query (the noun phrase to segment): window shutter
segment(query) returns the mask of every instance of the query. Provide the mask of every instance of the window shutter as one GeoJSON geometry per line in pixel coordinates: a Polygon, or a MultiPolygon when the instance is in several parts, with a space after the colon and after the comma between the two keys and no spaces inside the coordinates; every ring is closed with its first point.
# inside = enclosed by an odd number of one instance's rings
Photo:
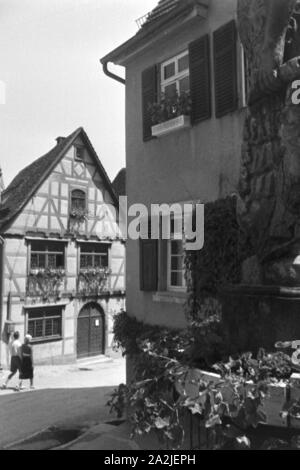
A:
{"type": "Polygon", "coordinates": [[[149,104],[154,103],[157,99],[157,66],[155,65],[147,69],[142,72],[142,104],[143,126],[143,140],[146,141],[152,138],[151,126],[152,128],[151,116],[148,109],[149,104]]]}
{"type": "Polygon", "coordinates": [[[215,84],[215,109],[216,117],[219,118],[227,114],[236,110],[238,105],[237,76],[237,34],[235,20],[231,21],[214,32],[214,62],[215,84]]]}
{"type": "Polygon", "coordinates": [[[209,36],[205,35],[199,39],[189,44],[190,79],[192,108],[191,117],[192,123],[200,122],[200,121],[211,118],[211,102],[210,57],[209,36]]]}
{"type": "Polygon", "coordinates": [[[157,290],[158,282],[158,240],[150,240],[152,239],[144,240],[140,239],[140,290],[145,291],[153,292],[157,290]]]}

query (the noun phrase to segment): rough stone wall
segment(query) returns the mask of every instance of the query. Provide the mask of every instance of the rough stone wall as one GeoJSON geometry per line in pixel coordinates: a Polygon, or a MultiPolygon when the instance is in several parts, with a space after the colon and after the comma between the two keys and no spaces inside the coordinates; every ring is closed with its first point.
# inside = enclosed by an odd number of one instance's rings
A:
{"type": "Polygon", "coordinates": [[[240,0],[238,10],[240,36],[246,53],[249,73],[249,105],[245,122],[242,152],[241,173],[239,190],[240,198],[238,213],[241,225],[250,235],[256,256],[245,263],[243,282],[290,285],[300,285],[300,270],[295,260],[300,253],[300,228],[299,224],[300,204],[300,107],[292,103],[291,96],[293,91],[292,80],[300,77],[298,57],[295,62],[295,56],[300,55],[300,16],[290,8],[295,7],[296,1],[273,0],[270,4],[265,0],[240,0]]]}

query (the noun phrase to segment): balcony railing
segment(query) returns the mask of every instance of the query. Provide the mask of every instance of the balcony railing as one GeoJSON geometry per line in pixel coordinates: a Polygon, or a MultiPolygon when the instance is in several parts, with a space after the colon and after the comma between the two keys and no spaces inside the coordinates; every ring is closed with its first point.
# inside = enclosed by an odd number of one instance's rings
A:
{"type": "Polygon", "coordinates": [[[139,29],[142,28],[142,27],[146,22],[149,16],[149,13],[146,14],[136,20],[135,21],[139,29]]]}

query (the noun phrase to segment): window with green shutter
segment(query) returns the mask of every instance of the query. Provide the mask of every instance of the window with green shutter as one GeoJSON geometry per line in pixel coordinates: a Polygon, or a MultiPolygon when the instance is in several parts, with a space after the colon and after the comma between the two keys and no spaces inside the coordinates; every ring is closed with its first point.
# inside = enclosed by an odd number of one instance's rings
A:
{"type": "Polygon", "coordinates": [[[149,111],[149,104],[152,104],[157,101],[157,79],[157,65],[150,67],[143,71],[142,76],[142,105],[143,127],[143,136],[144,142],[152,138],[152,134],[151,127],[152,127],[151,114],[149,111]]]}
{"type": "Polygon", "coordinates": [[[215,112],[217,119],[237,109],[238,105],[237,74],[237,33],[235,21],[232,20],[214,32],[213,36],[214,60],[215,97],[215,112]]]}
{"type": "Polygon", "coordinates": [[[192,124],[211,118],[211,87],[210,64],[210,44],[209,35],[206,35],[189,44],[188,50],[179,53],[175,56],[161,63],[160,66],[155,65],[146,69],[142,73],[142,106],[143,128],[143,139],[146,141],[152,138],[152,127],[153,123],[149,106],[162,100],[168,108],[165,113],[167,120],[177,116],[180,109],[182,114],[190,114],[192,124]],[[159,69],[161,78],[159,84],[159,69]],[[173,99],[174,101],[173,106],[171,106],[173,99]]]}
{"type": "Polygon", "coordinates": [[[210,57],[209,36],[206,35],[189,44],[190,83],[192,108],[191,113],[191,119],[193,124],[211,118],[211,90],[210,67],[210,57]]]}

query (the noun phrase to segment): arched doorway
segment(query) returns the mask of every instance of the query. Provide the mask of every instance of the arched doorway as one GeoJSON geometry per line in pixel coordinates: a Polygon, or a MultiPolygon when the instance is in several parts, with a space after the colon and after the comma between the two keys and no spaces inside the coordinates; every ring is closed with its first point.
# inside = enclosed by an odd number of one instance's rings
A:
{"type": "Polygon", "coordinates": [[[79,358],[95,356],[100,354],[104,354],[105,348],[105,317],[103,309],[97,303],[89,303],[82,308],[79,314],[77,324],[77,357],[79,358]]]}

